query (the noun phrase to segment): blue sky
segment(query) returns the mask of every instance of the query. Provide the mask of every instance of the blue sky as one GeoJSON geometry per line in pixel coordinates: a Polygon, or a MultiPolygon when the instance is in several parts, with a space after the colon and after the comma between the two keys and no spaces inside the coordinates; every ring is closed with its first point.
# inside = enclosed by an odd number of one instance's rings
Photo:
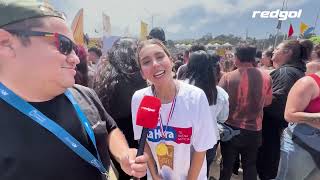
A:
{"type": "MultiPolygon", "coordinates": [[[[277,19],[263,19],[258,17],[253,19],[251,14],[255,10],[274,10],[281,9],[283,0],[130,0],[49,0],[49,2],[59,10],[65,12],[68,18],[69,25],[80,8],[84,8],[85,19],[84,21],[85,31],[92,37],[102,35],[102,12],[110,16],[112,28],[112,35],[124,35],[127,28],[132,36],[138,36],[140,29],[140,21],[143,20],[149,24],[149,31],[151,27],[151,17],[153,14],[154,26],[162,26],[166,33],[167,39],[185,39],[198,38],[208,33],[212,33],[213,36],[224,34],[233,34],[238,36],[245,37],[247,28],[249,37],[264,38],[270,33],[276,33],[277,19]],[[96,34],[95,30],[99,31],[96,34]]],[[[295,35],[299,33],[299,25],[301,21],[311,26],[314,26],[317,14],[320,10],[320,0],[287,0],[287,10],[297,10],[302,9],[302,14],[300,19],[290,19],[283,21],[281,31],[283,33],[287,33],[290,22],[294,26],[295,35]]],[[[316,29],[315,33],[320,34],[320,17],[316,29]]]]}

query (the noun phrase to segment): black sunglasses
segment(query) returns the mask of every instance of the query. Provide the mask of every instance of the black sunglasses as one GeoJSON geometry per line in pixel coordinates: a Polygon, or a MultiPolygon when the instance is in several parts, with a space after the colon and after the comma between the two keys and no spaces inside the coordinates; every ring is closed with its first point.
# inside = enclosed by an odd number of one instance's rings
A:
{"type": "Polygon", "coordinates": [[[67,37],[61,34],[57,33],[43,32],[37,31],[33,31],[15,30],[5,30],[13,34],[27,36],[38,36],[49,37],[53,37],[55,41],[55,44],[57,48],[61,54],[68,55],[74,50],[77,55],[78,52],[77,45],[70,39],[67,37]]]}

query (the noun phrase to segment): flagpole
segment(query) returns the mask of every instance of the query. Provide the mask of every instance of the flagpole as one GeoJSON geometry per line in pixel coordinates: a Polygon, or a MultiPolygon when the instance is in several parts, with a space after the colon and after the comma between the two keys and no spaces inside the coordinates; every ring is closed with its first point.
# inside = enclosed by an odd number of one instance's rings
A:
{"type": "Polygon", "coordinates": [[[317,24],[317,22],[319,17],[320,11],[320,7],[318,13],[319,14],[317,14],[314,26],[314,29],[312,33],[314,34],[317,24]]]}
{"type": "Polygon", "coordinates": [[[266,37],[264,41],[263,40],[263,45],[262,50],[264,50],[264,46],[265,46],[267,40],[269,40],[270,36],[270,33],[268,32],[266,32],[266,37]],[[269,34],[269,38],[268,37],[269,34]]]}
{"type": "Polygon", "coordinates": [[[277,29],[275,40],[273,47],[274,48],[275,48],[277,43],[278,35],[280,29],[277,29]]]}
{"type": "MultiPolygon", "coordinates": [[[[277,30],[275,40],[273,48],[274,47],[275,48],[277,43],[278,35],[279,32],[281,28],[282,20],[281,23],[279,19],[278,21],[277,30]]],[[[281,10],[283,10],[285,5],[286,0],[283,0],[283,2],[281,10]]],[[[287,2],[286,5],[287,7],[287,2]]]]}

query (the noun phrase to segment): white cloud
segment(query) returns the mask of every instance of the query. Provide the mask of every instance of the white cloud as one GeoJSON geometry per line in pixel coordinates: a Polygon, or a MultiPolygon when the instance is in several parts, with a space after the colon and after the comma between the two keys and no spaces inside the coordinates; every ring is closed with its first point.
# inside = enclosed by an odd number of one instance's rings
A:
{"type": "MultiPolygon", "coordinates": [[[[149,30],[151,27],[151,16],[154,15],[154,26],[161,26],[168,32],[173,33],[179,33],[183,26],[178,22],[175,24],[169,23],[169,19],[177,15],[180,10],[194,6],[202,6],[205,10],[208,16],[189,27],[190,30],[195,31],[203,25],[209,22],[215,21],[224,16],[235,15],[238,13],[243,13],[256,7],[275,8],[281,8],[282,4],[282,0],[224,0],[160,0],[130,0],[132,1],[124,0],[89,0],[91,1],[83,0],[49,0],[58,7],[62,7],[63,5],[70,22],[72,20],[76,13],[80,8],[84,8],[85,19],[85,31],[94,36],[101,35],[94,33],[95,29],[102,32],[102,12],[110,16],[112,27],[112,31],[113,35],[122,35],[126,27],[130,25],[130,34],[134,35],[138,35],[140,30],[140,21],[143,20],[149,24],[149,30]],[[213,14],[217,15],[214,17],[208,17],[213,14]]],[[[297,0],[293,1],[289,1],[290,7],[297,6],[305,2],[307,0],[297,0]]]]}
{"type": "Polygon", "coordinates": [[[169,25],[166,29],[167,32],[172,33],[178,33],[181,29],[182,31],[183,26],[180,24],[172,24],[174,25],[169,25]]]}

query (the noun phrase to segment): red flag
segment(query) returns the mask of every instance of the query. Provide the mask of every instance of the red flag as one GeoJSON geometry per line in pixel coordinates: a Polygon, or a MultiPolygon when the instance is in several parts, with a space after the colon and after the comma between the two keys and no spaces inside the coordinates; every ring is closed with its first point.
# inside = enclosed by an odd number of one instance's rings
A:
{"type": "Polygon", "coordinates": [[[292,24],[291,23],[289,29],[288,34],[288,38],[292,36],[294,32],[292,24]]]}

